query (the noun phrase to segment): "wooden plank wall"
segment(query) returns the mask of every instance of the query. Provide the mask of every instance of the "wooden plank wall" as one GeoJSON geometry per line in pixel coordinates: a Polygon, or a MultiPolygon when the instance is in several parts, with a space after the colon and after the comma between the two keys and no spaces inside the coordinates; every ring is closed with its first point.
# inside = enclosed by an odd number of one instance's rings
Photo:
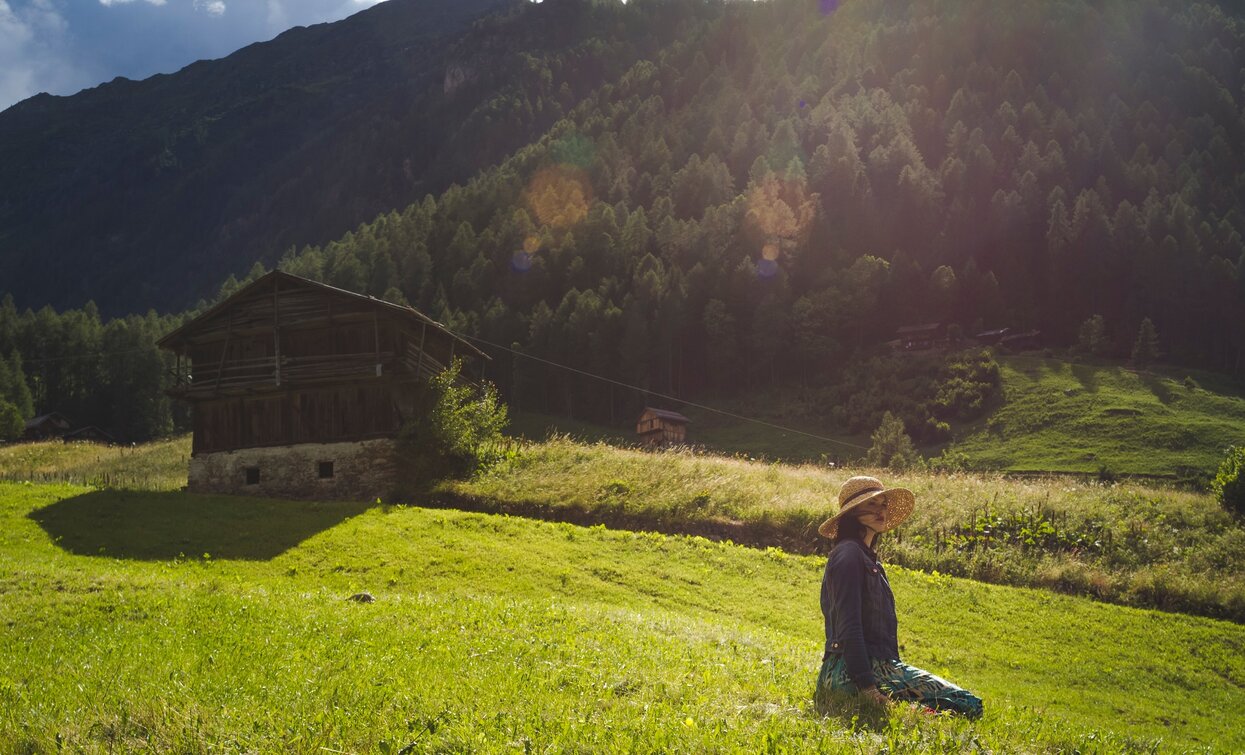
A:
{"type": "Polygon", "coordinates": [[[400,428],[401,420],[394,400],[396,392],[410,389],[402,385],[387,382],[377,385],[358,385],[291,391],[274,395],[217,399],[196,403],[193,449],[196,453],[242,448],[317,442],[337,442],[395,435],[400,428]]]}

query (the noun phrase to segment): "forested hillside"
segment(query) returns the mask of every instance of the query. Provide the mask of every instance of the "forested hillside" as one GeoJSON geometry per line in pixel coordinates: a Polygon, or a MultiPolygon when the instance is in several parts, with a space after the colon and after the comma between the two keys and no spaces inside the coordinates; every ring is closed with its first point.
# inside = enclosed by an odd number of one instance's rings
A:
{"type": "Polygon", "coordinates": [[[675,29],[636,27],[606,38],[602,32],[614,17],[609,13],[525,13],[526,23],[508,23],[505,38],[489,23],[472,24],[481,13],[505,15],[528,3],[508,0],[391,0],[340,22],[290,30],[271,42],[252,45],[222,60],[197,62],[177,73],[138,82],[120,79],[70,97],[37,96],[0,113],[0,293],[13,292],[19,306],[77,307],[92,299],[105,315],[123,315],[138,309],[180,310],[211,294],[229,273],[245,271],[256,259],[272,264],[288,246],[332,240],[359,223],[467,178],[543,134],[567,107],[663,45],[675,29]],[[547,71],[540,58],[562,55],[557,88],[536,97],[547,71]]]}
{"type": "MultiPolygon", "coordinates": [[[[1144,317],[1156,324],[1162,350],[1173,360],[1239,373],[1245,336],[1245,281],[1242,265],[1242,47],[1245,35],[1240,19],[1211,3],[1143,2],[996,3],[950,0],[905,4],[864,1],[840,4],[792,2],[731,5],[711,19],[683,18],[684,39],[581,102],[547,137],[469,183],[377,220],[336,242],[285,258],[284,269],[375,293],[395,292],[469,333],[656,389],[685,394],[745,388],[792,376],[818,380],[906,322],[951,321],[967,332],[982,327],[1038,328],[1055,346],[1075,342],[1080,323],[1098,313],[1107,327],[1101,351],[1127,356],[1144,317]]],[[[609,400],[586,401],[554,375],[521,387],[530,402],[583,410],[609,400]]],[[[646,20],[656,12],[648,5],[627,10],[646,20]]]]}
{"type": "MultiPolygon", "coordinates": [[[[1240,375],[1245,337],[1243,94],[1245,27],[1233,6],[1171,0],[992,3],[978,0],[729,3],[669,2],[597,3],[563,0],[521,5],[477,23],[455,49],[479,63],[450,68],[450,81],[476,82],[484,96],[445,144],[453,159],[486,161],[550,123],[549,132],[467,182],[382,215],[333,242],[286,252],[281,268],[353,290],[407,301],[471,336],[652,389],[684,396],[746,392],[781,384],[834,382],[843,368],[862,364],[901,324],[951,322],[962,334],[993,327],[1035,328],[1053,348],[1076,344],[1087,319],[1095,323],[1084,340],[1097,355],[1128,357],[1145,318],[1154,324],[1161,359],[1240,375]]],[[[566,372],[550,371],[497,351],[491,375],[522,406],[602,420],[638,399],[566,372]]],[[[361,176],[375,169],[362,162],[350,165],[361,176]]],[[[887,397],[870,397],[879,412],[887,397]]]]}

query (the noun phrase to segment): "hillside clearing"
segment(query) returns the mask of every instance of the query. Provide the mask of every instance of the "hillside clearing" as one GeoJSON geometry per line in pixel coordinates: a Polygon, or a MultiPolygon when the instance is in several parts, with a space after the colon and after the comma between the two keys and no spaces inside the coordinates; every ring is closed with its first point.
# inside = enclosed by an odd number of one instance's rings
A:
{"type": "Polygon", "coordinates": [[[1231,393],[1220,393],[1201,387],[1196,379],[1179,380],[1161,374],[1128,370],[1116,364],[1077,363],[1053,359],[1012,357],[1000,359],[1003,397],[997,409],[958,439],[950,448],[967,456],[967,463],[974,468],[1027,471],[1099,472],[1195,477],[1214,473],[1228,445],[1245,443],[1245,398],[1231,393]]]}

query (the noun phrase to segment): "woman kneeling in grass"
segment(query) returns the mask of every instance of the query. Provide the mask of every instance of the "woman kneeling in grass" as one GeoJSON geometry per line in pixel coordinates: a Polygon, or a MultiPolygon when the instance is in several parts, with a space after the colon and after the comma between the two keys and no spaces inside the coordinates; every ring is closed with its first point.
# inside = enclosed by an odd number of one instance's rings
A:
{"type": "Polygon", "coordinates": [[[820,602],[825,621],[826,647],[814,697],[823,710],[830,691],[859,694],[884,705],[893,700],[917,703],[930,709],[955,711],[973,719],[982,716],[982,699],[932,674],[899,661],[896,614],[893,594],[880,561],[872,547],[878,535],[899,525],[912,513],[915,498],[911,491],[901,488],[886,489],[876,477],[857,476],[845,481],[838,495],[839,512],[820,525],[818,533],[834,542],[822,582],[820,602]]]}

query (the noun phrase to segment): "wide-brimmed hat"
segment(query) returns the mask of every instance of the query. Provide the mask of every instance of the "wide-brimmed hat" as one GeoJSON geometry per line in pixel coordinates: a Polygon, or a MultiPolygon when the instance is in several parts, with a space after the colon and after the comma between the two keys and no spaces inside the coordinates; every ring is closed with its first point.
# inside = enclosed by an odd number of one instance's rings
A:
{"type": "Polygon", "coordinates": [[[820,525],[818,531],[821,536],[831,539],[836,537],[840,518],[849,512],[865,504],[883,498],[887,504],[885,526],[879,531],[884,532],[899,526],[912,512],[915,504],[915,496],[911,491],[903,488],[886,488],[879,479],[868,476],[854,476],[845,481],[841,487],[838,496],[839,511],[820,525]]]}

